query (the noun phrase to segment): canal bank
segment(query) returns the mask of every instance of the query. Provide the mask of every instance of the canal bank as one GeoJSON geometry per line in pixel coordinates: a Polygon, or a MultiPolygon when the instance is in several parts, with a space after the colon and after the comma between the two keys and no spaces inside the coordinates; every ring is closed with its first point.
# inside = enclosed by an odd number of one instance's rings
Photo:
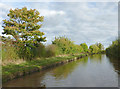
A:
{"type": "Polygon", "coordinates": [[[27,75],[31,74],[35,72],[39,72],[46,69],[60,65],[70,62],[74,61],[79,60],[79,59],[89,55],[90,54],[81,54],[77,55],[72,55],[60,57],[55,57],[40,59],[29,61],[25,63],[17,64],[19,65],[15,64],[12,64],[4,66],[2,66],[2,82],[4,83],[17,78],[27,75]]]}

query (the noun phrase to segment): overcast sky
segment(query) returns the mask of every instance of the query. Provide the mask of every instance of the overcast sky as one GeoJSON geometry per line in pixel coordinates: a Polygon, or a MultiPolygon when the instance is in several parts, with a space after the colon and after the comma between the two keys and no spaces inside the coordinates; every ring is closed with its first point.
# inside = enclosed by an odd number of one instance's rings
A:
{"type": "MultiPolygon", "coordinates": [[[[79,2],[35,2],[37,3],[31,2],[32,3],[27,2],[25,3],[21,2],[17,3],[13,2],[3,2],[5,3],[0,3],[0,20],[2,20],[6,18],[10,8],[21,8],[25,6],[29,9],[31,8],[36,9],[39,11],[41,16],[44,16],[44,20],[42,28],[41,27],[40,31],[44,32],[46,37],[47,37],[47,42],[44,44],[51,44],[51,41],[54,40],[55,37],[64,36],[68,37],[70,39],[76,43],[74,44],[80,44],[84,42],[88,44],[89,45],[93,44],[97,42],[101,42],[105,47],[108,47],[111,43],[113,40],[117,39],[118,35],[118,3],[110,2],[109,3],[105,2],[96,2],[98,3],[92,2],[83,2],[85,3],[79,2]]],[[[2,28],[0,25],[0,33],[2,32],[2,28]]]]}

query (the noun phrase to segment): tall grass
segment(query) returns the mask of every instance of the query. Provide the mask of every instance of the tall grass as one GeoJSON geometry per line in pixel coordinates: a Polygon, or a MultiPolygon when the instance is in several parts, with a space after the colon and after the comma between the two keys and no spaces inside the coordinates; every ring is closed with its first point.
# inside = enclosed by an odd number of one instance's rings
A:
{"type": "Polygon", "coordinates": [[[15,60],[19,59],[19,57],[16,51],[16,49],[12,44],[11,46],[11,42],[7,42],[6,44],[2,44],[2,61],[9,60],[15,60]]]}
{"type": "Polygon", "coordinates": [[[57,46],[53,44],[46,46],[46,53],[45,57],[50,57],[55,56],[59,54],[59,51],[57,46]]]}

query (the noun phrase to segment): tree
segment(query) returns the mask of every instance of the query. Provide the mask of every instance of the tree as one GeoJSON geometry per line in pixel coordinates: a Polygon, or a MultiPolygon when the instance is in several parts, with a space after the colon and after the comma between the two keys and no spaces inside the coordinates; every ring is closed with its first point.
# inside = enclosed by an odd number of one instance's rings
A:
{"type": "Polygon", "coordinates": [[[111,45],[107,48],[106,49],[106,55],[110,57],[114,57],[120,59],[120,51],[119,53],[120,49],[120,42],[119,44],[120,40],[120,39],[116,39],[118,40],[113,41],[111,45]]]}
{"type": "Polygon", "coordinates": [[[46,41],[45,38],[47,37],[41,37],[45,34],[44,33],[39,31],[39,29],[40,29],[42,25],[41,22],[43,22],[44,17],[42,16],[38,16],[41,14],[35,9],[31,10],[33,9],[27,10],[27,8],[25,7],[21,9],[17,9],[19,8],[12,10],[11,8],[10,10],[8,15],[6,15],[10,18],[8,20],[4,19],[6,20],[3,20],[3,29],[4,27],[3,31],[5,31],[1,34],[12,35],[12,37],[16,40],[14,41],[21,42],[28,44],[36,44],[42,41],[46,41]]]}
{"type": "Polygon", "coordinates": [[[104,46],[100,43],[96,43],[97,47],[98,45],[99,51],[100,51],[104,50],[104,46]]]}
{"type": "Polygon", "coordinates": [[[98,49],[97,45],[93,44],[92,46],[91,44],[89,48],[90,52],[91,53],[98,53],[99,51],[99,47],[98,49]]]}
{"type": "Polygon", "coordinates": [[[21,8],[23,9],[19,9],[17,8],[13,10],[11,8],[8,15],[6,15],[10,18],[7,20],[3,20],[3,31],[5,31],[1,34],[11,35],[12,36],[14,40],[14,44],[17,43],[15,44],[21,49],[18,51],[22,51],[18,53],[22,54],[20,55],[27,56],[27,59],[34,57],[33,51],[35,47],[37,47],[40,42],[45,42],[46,37],[43,37],[44,33],[38,30],[41,28],[44,17],[39,15],[41,14],[35,9],[31,9],[29,10],[25,7],[21,8]],[[19,47],[18,44],[18,43],[20,43],[19,47]]]}
{"type": "Polygon", "coordinates": [[[57,47],[58,45],[58,49],[60,52],[60,54],[67,54],[72,53],[74,49],[73,48],[74,43],[69,39],[65,37],[58,37],[57,39],[56,37],[54,41],[52,41],[52,44],[56,45],[57,47]]]}
{"type": "Polygon", "coordinates": [[[81,45],[79,45],[73,44],[75,43],[66,37],[58,37],[57,39],[56,37],[54,41],[52,41],[52,44],[56,45],[58,49],[60,54],[75,54],[79,53],[84,52],[84,50],[81,45]]]}
{"type": "Polygon", "coordinates": [[[86,43],[83,43],[79,45],[83,48],[84,52],[87,52],[88,51],[88,47],[86,43]]]}

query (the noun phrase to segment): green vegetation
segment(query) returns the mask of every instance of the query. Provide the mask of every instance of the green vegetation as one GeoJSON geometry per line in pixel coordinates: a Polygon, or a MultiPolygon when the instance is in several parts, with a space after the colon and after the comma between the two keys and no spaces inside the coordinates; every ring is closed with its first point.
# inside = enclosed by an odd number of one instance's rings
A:
{"type": "Polygon", "coordinates": [[[83,48],[83,52],[88,52],[88,47],[86,43],[83,43],[79,45],[83,48]]]}
{"type": "Polygon", "coordinates": [[[104,46],[100,43],[98,43],[96,44],[99,49],[99,51],[104,50],[104,46]]]}
{"type": "Polygon", "coordinates": [[[14,40],[9,37],[2,37],[2,42],[3,40],[2,47],[2,59],[3,63],[4,61],[9,63],[10,60],[16,60],[17,62],[17,59],[25,60],[25,58],[27,59],[26,62],[28,60],[29,56],[30,56],[35,59],[39,58],[43,58],[55,56],[61,55],[76,54],[84,53],[84,54],[88,53],[91,54],[96,53],[100,53],[104,50],[102,49],[100,49],[98,45],[97,47],[98,44],[91,45],[89,48],[89,50],[87,44],[85,43],[83,43],[79,45],[74,44],[74,42],[73,42],[67,38],[63,37],[59,37],[54,39],[56,40],[52,41],[52,44],[47,46],[45,46],[41,43],[37,44],[37,47],[33,47],[32,49],[27,49],[26,45],[24,48],[24,45],[21,43],[20,43],[16,45],[16,43],[14,46],[14,40]],[[27,52],[28,53],[23,52],[23,50],[27,52]]]}
{"type": "Polygon", "coordinates": [[[95,43],[97,44],[90,45],[89,48],[89,53],[95,54],[93,53],[104,53],[104,46],[100,43],[95,43]]]}
{"type": "Polygon", "coordinates": [[[58,47],[59,53],[60,54],[72,54],[84,52],[84,47],[83,49],[81,45],[78,45],[74,44],[74,42],[65,37],[58,37],[57,39],[56,37],[54,41],[52,41],[52,44],[56,45],[57,49],[58,47]]]}
{"type": "Polygon", "coordinates": [[[12,44],[12,42],[9,36],[6,40],[5,37],[3,41],[4,43],[2,45],[2,61],[8,60],[12,60],[10,59],[15,60],[19,59],[18,55],[17,54],[16,49],[12,44]]]}
{"type": "Polygon", "coordinates": [[[106,55],[110,57],[120,58],[119,52],[120,48],[120,42],[119,44],[120,40],[120,39],[117,40],[112,42],[112,43],[106,50],[106,55]]]}

